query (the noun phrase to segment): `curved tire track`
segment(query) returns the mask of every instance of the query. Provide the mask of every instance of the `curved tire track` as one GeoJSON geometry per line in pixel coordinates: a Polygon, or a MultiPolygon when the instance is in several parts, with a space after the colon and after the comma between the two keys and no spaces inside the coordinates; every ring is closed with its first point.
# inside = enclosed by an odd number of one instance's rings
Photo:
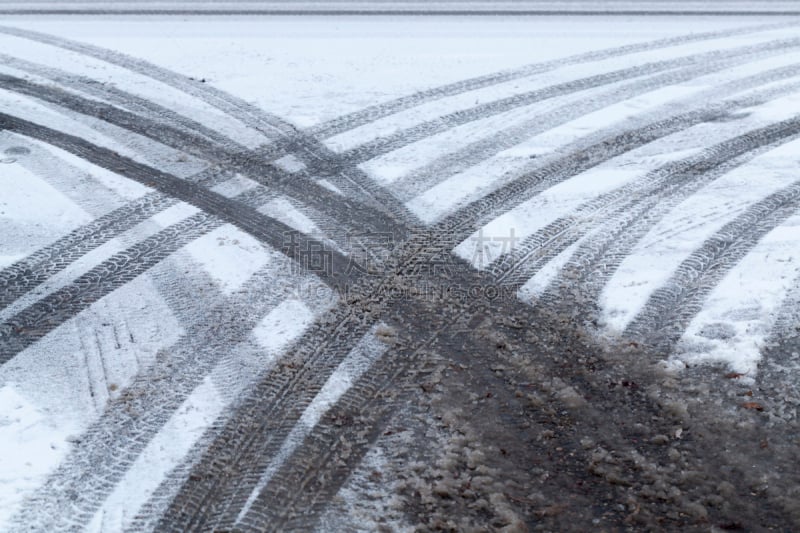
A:
{"type": "Polygon", "coordinates": [[[740,47],[732,50],[707,52],[674,59],[663,60],[578,79],[523,93],[478,105],[467,109],[456,111],[365,143],[360,146],[344,152],[339,156],[345,161],[353,165],[358,164],[461,125],[492,116],[541,101],[643,76],[681,67],[696,65],[697,66],[738,56],[794,47],[800,44],[799,39],[787,39],[740,47]]]}
{"type": "Polygon", "coordinates": [[[649,340],[661,353],[668,353],[679,340],[690,321],[699,310],[715,284],[755,246],[761,238],[800,209],[800,183],[795,183],[772,194],[748,208],[745,212],[727,224],[685,260],[665,285],[652,294],[642,310],[623,333],[626,338],[636,337],[649,340]]]}
{"type": "Polygon", "coordinates": [[[543,73],[564,66],[585,63],[683,44],[719,38],[736,36],[792,26],[797,23],[778,23],[742,28],[674,37],[581,54],[561,59],[529,65],[503,72],[489,74],[425,90],[366,108],[340,117],[311,128],[306,131],[313,137],[325,139],[399,112],[428,102],[521,78],[543,73]]]}

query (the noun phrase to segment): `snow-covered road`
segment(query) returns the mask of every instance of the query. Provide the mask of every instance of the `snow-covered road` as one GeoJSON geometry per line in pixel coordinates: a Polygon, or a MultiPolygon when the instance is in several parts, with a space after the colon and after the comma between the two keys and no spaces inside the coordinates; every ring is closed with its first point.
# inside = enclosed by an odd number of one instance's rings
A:
{"type": "MultiPolygon", "coordinates": [[[[0,33],[0,530],[122,530],[374,528],[385,519],[393,529],[415,525],[378,507],[367,517],[359,497],[382,441],[404,379],[430,363],[430,353],[463,364],[469,354],[517,344],[484,334],[455,349],[459,336],[488,320],[510,339],[527,334],[525,353],[538,353],[540,339],[561,327],[618,363],[633,345],[631,360],[647,357],[666,374],[704,382],[707,372],[727,373],[747,390],[797,391],[800,365],[800,21],[785,17],[328,17],[311,15],[297,18],[175,17],[8,17],[0,33]]],[[[583,391],[557,386],[556,400],[581,410],[596,384],[588,377],[583,391]]],[[[771,423],[797,424],[796,407],[783,405],[771,423]]],[[[518,506],[514,512],[530,523],[542,517],[518,506]]],[[[541,365],[568,383],[559,364],[541,365]]],[[[771,398],[748,401],[762,411],[771,398]]],[[[730,398],[719,401],[722,409],[738,407],[730,398]]]]}

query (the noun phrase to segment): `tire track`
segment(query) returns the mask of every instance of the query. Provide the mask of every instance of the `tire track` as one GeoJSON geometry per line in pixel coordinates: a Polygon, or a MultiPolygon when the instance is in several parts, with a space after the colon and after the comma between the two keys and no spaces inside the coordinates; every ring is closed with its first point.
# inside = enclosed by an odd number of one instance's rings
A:
{"type": "MultiPolygon", "coordinates": [[[[762,154],[798,138],[800,131],[796,126],[792,128],[774,128],[751,132],[737,139],[724,143],[728,151],[720,158],[716,153],[703,160],[693,162],[692,168],[685,173],[673,175],[671,181],[643,195],[640,201],[630,202],[623,206],[615,209],[613,219],[595,231],[596,237],[581,245],[558,276],[550,284],[537,301],[564,312],[573,308],[572,314],[584,322],[600,320],[599,300],[604,287],[636,245],[662,218],[684,200],[712,181],[762,154]],[[746,148],[736,146],[738,139],[746,140],[746,148]]],[[[725,150],[720,144],[710,151],[725,150]]]]}
{"type": "Polygon", "coordinates": [[[350,281],[345,273],[349,262],[346,257],[333,250],[327,250],[322,242],[309,237],[278,221],[210,190],[147,166],[73,136],[8,115],[0,113],[0,129],[4,129],[54,145],[78,156],[98,166],[109,169],[120,175],[153,188],[166,195],[183,201],[236,226],[263,243],[277,250],[285,249],[287,235],[295,235],[300,250],[325,250],[330,267],[317,272],[322,280],[333,286],[338,280],[343,285],[350,281]]]}
{"type": "Polygon", "coordinates": [[[84,255],[145,220],[176,203],[174,200],[157,193],[152,193],[114,210],[84,226],[78,228],[49,245],[38,250],[24,259],[0,271],[0,311],[20,297],[48,280],[52,276],[61,271],[84,255]]]}
{"type": "Polygon", "coordinates": [[[719,50],[678,58],[652,62],[607,73],[595,75],[554,85],[481,104],[468,109],[456,111],[376,139],[344,152],[339,157],[353,165],[359,164],[413,143],[464,124],[499,114],[538,102],[630,79],[681,67],[705,64],[743,55],[795,47],[800,43],[798,39],[787,39],[746,46],[724,51],[719,50]]]}
{"type": "Polygon", "coordinates": [[[90,172],[75,165],[49,150],[40,144],[9,132],[0,132],[3,145],[8,145],[21,153],[14,156],[15,163],[46,183],[85,212],[94,217],[101,216],[111,209],[119,207],[128,200],[122,195],[90,172]]]}
{"type": "Polygon", "coordinates": [[[624,337],[645,339],[651,343],[660,354],[669,353],[681,337],[693,316],[700,311],[707,295],[729,270],[737,264],[762,237],[800,209],[800,183],[795,183],[762,199],[726,225],[687,258],[679,267],[667,283],[652,294],[642,310],[625,330],[624,337]]]}
{"type": "MultiPolygon", "coordinates": [[[[612,217],[613,222],[604,226],[609,233],[598,237],[597,247],[629,245],[627,238],[636,239],[636,227],[656,222],[649,217],[655,217],[677,198],[683,198],[717,176],[713,172],[719,167],[727,168],[739,164],[731,160],[743,155],[788,142],[798,133],[796,121],[790,120],[759,128],[724,141],[698,155],[676,162],[669,163],[639,179],[582,204],[575,211],[557,219],[525,239],[517,248],[494,261],[488,268],[495,280],[515,290],[520,288],[542,266],[593,229],[595,221],[612,217]]],[[[596,240],[585,244],[573,258],[575,262],[572,268],[566,268],[561,279],[567,285],[574,284],[579,271],[587,275],[601,265],[611,268],[616,263],[608,257],[599,257],[591,260],[578,258],[587,252],[590,256],[602,250],[591,251],[596,240]]],[[[795,84],[757,93],[744,98],[716,104],[715,108],[733,111],[794,90],[795,84]]]]}
{"type": "Polygon", "coordinates": [[[269,449],[277,451],[305,410],[340,363],[372,326],[346,306],[339,306],[325,321],[318,322],[251,390],[236,409],[237,416],[229,417],[221,426],[210,431],[216,437],[207,449],[156,528],[162,531],[173,530],[210,529],[220,524],[219,518],[226,515],[235,518],[257,485],[272,456],[266,454],[269,449]],[[260,398],[271,398],[270,405],[261,405],[260,398]],[[202,516],[195,515],[193,511],[202,510],[202,516]]]}
{"type": "Polygon", "coordinates": [[[329,216],[341,225],[346,224],[349,217],[358,219],[357,228],[367,228],[375,232],[403,235],[406,231],[403,227],[392,224],[385,215],[370,207],[345,198],[314,182],[288,173],[272,165],[259,163],[247,152],[232,152],[205,139],[105,104],[73,95],[61,89],[45,86],[7,75],[0,74],[0,88],[49,102],[81,114],[99,119],[180,151],[206,160],[211,163],[228,167],[263,185],[275,188],[329,216]],[[348,218],[341,217],[346,213],[348,218]]]}
{"type": "Polygon", "coordinates": [[[4,364],[17,354],[104,296],[140,275],[182,246],[220,224],[220,223],[204,214],[200,214],[173,225],[146,239],[130,249],[117,254],[78,278],[74,283],[47,296],[19,313],[2,325],[2,339],[0,343],[0,364],[4,364]]]}
{"type": "MultiPolygon", "coordinates": [[[[310,283],[306,280],[286,278],[286,274],[275,261],[281,262],[280,254],[273,252],[270,263],[259,271],[239,290],[229,296],[201,298],[198,307],[206,310],[183,325],[187,330],[174,345],[164,350],[153,366],[137,376],[136,380],[122,392],[119,398],[110,402],[102,416],[81,436],[81,445],[73,450],[28,500],[12,521],[20,527],[33,525],[40,530],[57,530],[69,527],[85,527],[126,472],[149,442],[211,371],[235,355],[252,336],[252,331],[265,316],[294,292],[293,283],[310,283]]],[[[230,401],[248,384],[245,380],[226,392],[230,401]]]]}
{"type": "Polygon", "coordinates": [[[638,127],[634,127],[610,135],[605,131],[574,143],[549,162],[541,163],[531,171],[525,171],[508,183],[485,196],[472,202],[433,225],[432,230],[433,234],[449,234],[455,242],[461,242],[488,222],[551,187],[613,158],[659,139],[701,123],[719,119],[726,115],[727,111],[714,108],[673,115],[665,119],[657,119],[638,127]]]}
{"type": "Polygon", "coordinates": [[[158,81],[205,102],[235,118],[245,125],[258,131],[270,139],[294,133],[294,128],[283,120],[254,107],[242,100],[220,90],[146,61],[107,49],[30,30],[6,26],[0,26],[1,33],[71,51],[109,63],[158,81]]]}
{"type": "MultiPolygon", "coordinates": [[[[601,130],[568,145],[547,160],[531,164],[528,170],[524,169],[515,177],[502,186],[446,216],[430,228],[433,234],[448,234],[457,242],[462,242],[482,226],[547,189],[563,181],[622,154],[659,139],[701,123],[726,120],[732,108],[754,106],[775,97],[795,90],[794,84],[767,90],[762,93],[732,100],[684,113],[675,113],[668,104],[664,113],[656,113],[646,117],[635,117],[620,125],[611,126],[610,136],[608,130],[601,130]]],[[[508,256],[492,268],[502,271],[519,262],[508,256]]],[[[525,250],[534,249],[536,244],[524,243],[525,250]]],[[[560,232],[554,230],[547,233],[555,235],[560,232]]]]}
{"type": "MultiPolygon", "coordinates": [[[[269,459],[268,449],[277,449],[280,445],[280,439],[256,445],[247,442],[256,435],[270,435],[269,439],[276,439],[275,434],[281,428],[284,433],[291,431],[298,418],[312,398],[306,397],[302,402],[299,398],[274,404],[268,408],[291,412],[285,415],[287,422],[277,422],[275,412],[263,410],[268,407],[261,406],[257,416],[253,412],[240,418],[236,416],[229,420],[221,434],[203,455],[203,460],[198,464],[182,492],[165,515],[167,522],[160,523],[159,530],[173,527],[177,530],[218,525],[216,517],[224,517],[224,508],[236,509],[237,505],[244,505],[260,477],[261,472],[248,470],[249,474],[244,475],[233,469],[234,465],[227,465],[223,473],[217,458],[234,456],[235,467],[243,468],[269,459]],[[237,438],[236,434],[243,427],[249,427],[261,420],[270,420],[270,426],[258,425],[248,437],[237,438]],[[198,517],[192,514],[191,509],[203,509],[203,515],[198,517]],[[228,502],[216,504],[223,508],[213,506],[210,502],[228,502]],[[238,486],[224,488],[232,484],[237,485],[239,480],[238,486]],[[235,503],[228,507],[229,502],[235,503]]],[[[317,393],[328,375],[313,375],[314,388],[310,389],[307,382],[312,378],[304,378],[302,382],[306,388],[301,392],[290,390],[281,394],[317,393]]],[[[266,385],[260,384],[264,389],[253,393],[253,397],[272,398],[282,395],[274,393],[278,384],[266,385]]],[[[303,358],[305,368],[318,367],[315,354],[303,358]]],[[[364,314],[378,318],[381,314],[375,310],[364,314]]],[[[333,361],[337,365],[345,354],[341,354],[333,361]]],[[[618,146],[618,142],[609,142],[609,146],[618,146]]],[[[315,348],[318,342],[312,339],[311,343],[315,348]]],[[[372,289],[365,294],[375,294],[372,289]]],[[[420,261],[418,257],[408,261],[420,261]]],[[[228,511],[228,518],[234,513],[228,511]]],[[[321,338],[329,338],[326,333],[321,338]]],[[[295,353],[303,348],[296,348],[295,353]]]]}
{"type": "MultiPolygon", "coordinates": [[[[82,53],[135,71],[193,95],[222,110],[228,112],[247,123],[242,116],[263,115],[262,111],[239,99],[203,84],[199,84],[167,70],[143,61],[133,59],[121,54],[31,31],[0,27],[1,32],[82,53]],[[232,113],[231,108],[239,109],[240,113],[232,113]]],[[[362,172],[351,168],[343,178],[356,186],[356,190],[364,191],[369,197],[376,199],[379,205],[388,206],[391,213],[401,221],[410,222],[414,220],[401,205],[397,204],[393,197],[377,186],[362,172]]],[[[793,23],[781,23],[684,37],[662,40],[660,44],[683,42],[723,36],[744,34],[789,26],[793,23]]],[[[324,147],[321,143],[306,136],[302,138],[302,152],[306,152],[307,160],[320,161],[330,161],[336,156],[324,147]]],[[[292,126],[280,121],[280,128],[287,136],[292,129],[297,133],[292,126]]],[[[642,45],[617,49],[620,54],[624,50],[640,50],[642,45]]],[[[268,116],[264,120],[274,122],[274,117],[268,116]]],[[[586,58],[595,57],[595,53],[589,53],[586,58]]],[[[329,170],[327,174],[338,174],[329,170]]],[[[331,165],[325,164],[323,170],[331,165]]],[[[296,140],[299,135],[293,135],[296,140]]]]}
{"type": "Polygon", "coordinates": [[[104,84],[90,78],[29,61],[6,54],[0,54],[0,61],[3,65],[50,81],[61,87],[67,87],[78,92],[117,106],[152,120],[160,121],[167,125],[200,135],[205,138],[220,145],[227,145],[236,144],[242,151],[247,149],[216,131],[172,110],[143,98],[110,85],[104,84]]]}
{"type": "Polygon", "coordinates": [[[676,45],[761,32],[793,26],[795,22],[760,25],[736,29],[685,35],[580,54],[561,59],[527,65],[520,68],[476,77],[421,91],[350,113],[308,129],[308,134],[319,139],[325,139],[410,108],[416,107],[425,103],[549,71],[565,66],[592,62],[676,45]]]}
{"type": "MultiPolygon", "coordinates": [[[[288,138],[297,146],[296,154],[307,160],[316,162],[333,160],[334,154],[315,139],[306,136],[291,124],[245,101],[206,84],[201,83],[148,62],[98,47],[37,32],[4,26],[0,26],[0,33],[6,34],[60,48],[95,58],[140,74],[183,92],[233,117],[249,127],[262,133],[272,140],[280,142],[288,138]]],[[[362,191],[377,206],[383,207],[399,220],[407,223],[414,220],[400,204],[389,194],[378,186],[363,173],[353,169],[341,178],[353,184],[353,190],[362,191]]]]}
{"type": "MultiPolygon", "coordinates": [[[[522,123],[505,129],[491,136],[469,144],[454,152],[442,156],[391,183],[390,188],[401,200],[407,201],[469,168],[537,135],[603,108],[661,87],[677,84],[705,75],[756,60],[761,58],[747,55],[709,65],[695,66],[634,82],[587,99],[559,106],[522,123]]],[[[792,65],[727,83],[711,91],[705,91],[692,100],[699,101],[711,96],[719,97],[760,84],[764,84],[797,75],[800,67],[792,65]]]]}

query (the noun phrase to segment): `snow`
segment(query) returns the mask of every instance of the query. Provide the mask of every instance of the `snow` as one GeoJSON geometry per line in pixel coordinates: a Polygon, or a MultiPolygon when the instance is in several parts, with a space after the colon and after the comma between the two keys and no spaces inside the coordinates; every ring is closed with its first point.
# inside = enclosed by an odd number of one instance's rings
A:
{"type": "MultiPolygon", "coordinates": [[[[257,18],[114,17],[58,19],[16,17],[9,23],[115,49],[177,71],[235,95],[302,128],[319,125],[353,111],[440,84],[577,53],[691,32],[744,26],[742,18],[662,17],[658,25],[644,23],[641,17],[462,18],[348,17],[257,18]]],[[[108,295],[0,367],[0,485],[0,530],[27,496],[42,484],[108,403],[185,330],[147,273],[108,295]]],[[[677,267],[713,233],[759,199],[797,180],[799,140],[765,153],[712,182],[675,207],[634,247],[600,297],[606,334],[618,335],[677,267]]],[[[788,292],[800,282],[799,213],[765,236],[713,289],[668,362],[674,366],[719,361],[752,377],[788,292]]],[[[511,234],[516,243],[598,196],[637,182],[662,165],[695,155],[709,145],[800,112],[800,94],[746,108],[748,115],[726,123],[700,124],[624,154],[550,188],[485,225],[454,251],[480,269],[507,250],[511,234]]],[[[569,121],[500,152],[422,192],[409,193],[403,200],[425,222],[434,222],[456,208],[520,175],[575,141],[619,125],[625,119],[667,112],[674,103],[709,97],[721,83],[798,62],[796,50],[647,92],[569,121]]],[[[39,175],[11,157],[0,156],[0,268],[10,264],[112,208],[153,191],[45,143],[2,132],[2,148],[19,140],[36,145],[98,187],[115,204],[99,206],[65,193],[57,176],[39,175]]],[[[133,515],[235,399],[214,380],[213,371],[152,439],[88,525],[91,531],[117,531],[129,525],[133,515]]],[[[663,59],[794,36],[796,27],[693,43],[589,63],[557,67],[545,73],[429,102],[323,140],[328,147],[340,152],[453,111],[541,87],[663,59]]],[[[267,143],[268,137],[187,94],[106,62],[0,33],[0,48],[6,53],[103,82],[159,103],[251,148],[267,143]]],[[[365,162],[360,166],[375,181],[403,194],[410,174],[472,142],[629,83],[622,82],[527,106],[460,126],[365,162]]],[[[226,296],[235,295],[264,268],[284,269],[276,254],[232,225],[223,225],[180,250],[226,296]]],[[[161,166],[165,152],[141,150],[150,141],[97,126],[62,109],[0,90],[0,110],[83,138],[139,161],[161,166]]],[[[307,408],[258,483],[262,487],[337,401],[386,349],[370,332],[339,365],[307,408]]],[[[258,322],[246,344],[256,353],[260,372],[279,359],[331,303],[320,297],[288,297],[258,322]]],[[[199,211],[179,202],[84,256],[0,313],[0,322],[68,283],[121,250],[199,211]]],[[[319,234],[317,221],[278,193],[258,209],[304,233],[319,234]]],[[[519,291],[520,298],[533,303],[561,271],[579,245],[593,237],[590,233],[539,270],[519,291]]],[[[237,175],[212,188],[231,198],[256,187],[256,181],[237,175]]],[[[306,169],[300,158],[288,154],[274,163],[291,174],[306,169]]],[[[604,221],[591,212],[576,221],[588,227],[604,221]]],[[[327,179],[318,183],[340,193],[327,179]]]]}
{"type": "Polygon", "coordinates": [[[73,203],[43,179],[31,173],[17,163],[0,165],[0,190],[4,191],[0,199],[0,227],[5,228],[0,233],[0,266],[5,266],[47,244],[52,240],[91,220],[91,216],[73,203]],[[36,209],[31,209],[31,205],[36,205],[36,209]]]}
{"type": "Polygon", "coordinates": [[[178,465],[207,428],[222,411],[226,404],[218,393],[208,376],[204,381],[172,416],[162,429],[148,444],[100,509],[96,513],[86,531],[97,532],[120,531],[128,527],[135,514],[155,491],[167,472],[178,465]]]}
{"type": "Polygon", "coordinates": [[[265,350],[269,353],[275,354],[292,340],[298,337],[312,322],[314,315],[312,311],[298,299],[286,299],[261,320],[253,332],[254,337],[265,350]]]}
{"type": "Polygon", "coordinates": [[[737,168],[714,181],[677,206],[655,226],[645,236],[622,262],[618,270],[605,288],[601,297],[605,320],[610,332],[621,331],[636,315],[653,292],[666,282],[681,262],[703,242],[726,223],[758,200],[796,181],[797,155],[800,141],[793,141],[768,152],[737,168]]]}
{"type": "Polygon", "coordinates": [[[375,332],[386,325],[381,324],[374,327],[345,358],[331,375],[309,405],[304,411],[299,421],[285,440],[279,451],[264,472],[239,514],[237,521],[242,519],[247,513],[264,487],[282,464],[300,444],[316,425],[321,418],[369,367],[378,358],[387,350],[388,346],[375,338],[375,332]]]}
{"type": "Polygon", "coordinates": [[[37,487],[47,472],[54,468],[65,455],[68,449],[67,438],[78,429],[66,419],[48,416],[26,398],[11,384],[4,384],[0,389],[0,524],[6,522],[25,495],[37,487]]]}
{"type": "Polygon", "coordinates": [[[775,323],[776,316],[788,292],[800,282],[800,251],[797,244],[800,240],[800,213],[788,220],[766,235],[750,253],[718,284],[710,295],[703,309],[690,324],[674,357],[691,364],[706,362],[724,362],[734,371],[755,376],[761,356],[761,351],[768,339],[775,323]]]}
{"type": "Polygon", "coordinates": [[[256,239],[229,224],[227,224],[186,245],[185,249],[212,277],[217,282],[224,293],[231,294],[244,284],[249,278],[269,261],[268,251],[256,239]]]}

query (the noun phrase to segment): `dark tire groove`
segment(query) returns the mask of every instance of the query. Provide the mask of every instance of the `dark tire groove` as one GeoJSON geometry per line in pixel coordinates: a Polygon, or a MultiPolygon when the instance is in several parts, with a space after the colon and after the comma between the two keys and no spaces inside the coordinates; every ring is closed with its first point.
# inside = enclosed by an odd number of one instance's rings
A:
{"type": "Polygon", "coordinates": [[[718,167],[728,165],[733,159],[771,145],[775,146],[788,142],[800,134],[800,123],[795,119],[756,129],[717,144],[699,155],[664,165],[640,179],[604,194],[579,206],[575,211],[557,219],[524,240],[519,247],[494,262],[488,269],[497,281],[515,290],[520,288],[536,271],[570,245],[595,229],[592,220],[611,218],[612,223],[602,225],[603,233],[589,242],[573,255],[574,264],[565,271],[561,280],[566,285],[571,285],[577,281],[574,276],[589,275],[604,263],[610,270],[617,262],[602,254],[608,246],[621,246],[626,249],[635,243],[639,235],[638,231],[651,226],[676,203],[717,176],[714,172],[718,167]]]}
{"type": "MultiPolygon", "coordinates": [[[[293,252],[285,248],[287,235],[294,235],[302,250],[327,249],[322,243],[299,232],[290,227],[251,208],[195,184],[142,164],[76,137],[15,117],[0,113],[0,129],[5,129],[55,145],[101,167],[109,169],[125,177],[154,188],[166,195],[183,201],[236,226],[272,248],[289,254],[293,252]]],[[[338,280],[345,284],[348,280],[346,272],[349,262],[346,257],[333,250],[327,250],[330,268],[318,272],[321,279],[332,285],[338,280]]]]}
{"type": "Polygon", "coordinates": [[[77,279],[71,284],[49,295],[17,314],[2,325],[0,340],[0,364],[4,364],[20,352],[104,296],[139,276],[179,248],[219,225],[219,221],[204,214],[198,214],[165,229],[123,252],[116,254],[77,279]]]}
{"type": "Polygon", "coordinates": [[[800,209],[800,183],[795,182],[756,203],[717,232],[683,262],[667,283],[652,294],[642,310],[625,330],[624,336],[628,338],[635,337],[648,340],[662,354],[669,353],[678,341],[691,320],[699,311],[707,296],[718,282],[768,233],[800,209]]]}
{"type": "MultiPolygon", "coordinates": [[[[676,71],[672,71],[634,82],[587,99],[562,105],[538,115],[534,118],[467,145],[454,152],[444,155],[392,183],[389,188],[402,200],[407,201],[428,189],[483,161],[536,135],[602,108],[663,86],[675,84],[761,58],[748,55],[716,63],[690,67],[676,71]]],[[[792,65],[725,83],[691,99],[700,102],[711,96],[719,98],[728,94],[793,76],[800,72],[800,67],[792,65]]]]}
{"type": "Polygon", "coordinates": [[[152,193],[119,208],[73,231],[49,245],[38,250],[24,259],[0,271],[0,311],[23,295],[41,284],[79,258],[141,222],[176,203],[174,200],[157,193],[152,193]]]}

